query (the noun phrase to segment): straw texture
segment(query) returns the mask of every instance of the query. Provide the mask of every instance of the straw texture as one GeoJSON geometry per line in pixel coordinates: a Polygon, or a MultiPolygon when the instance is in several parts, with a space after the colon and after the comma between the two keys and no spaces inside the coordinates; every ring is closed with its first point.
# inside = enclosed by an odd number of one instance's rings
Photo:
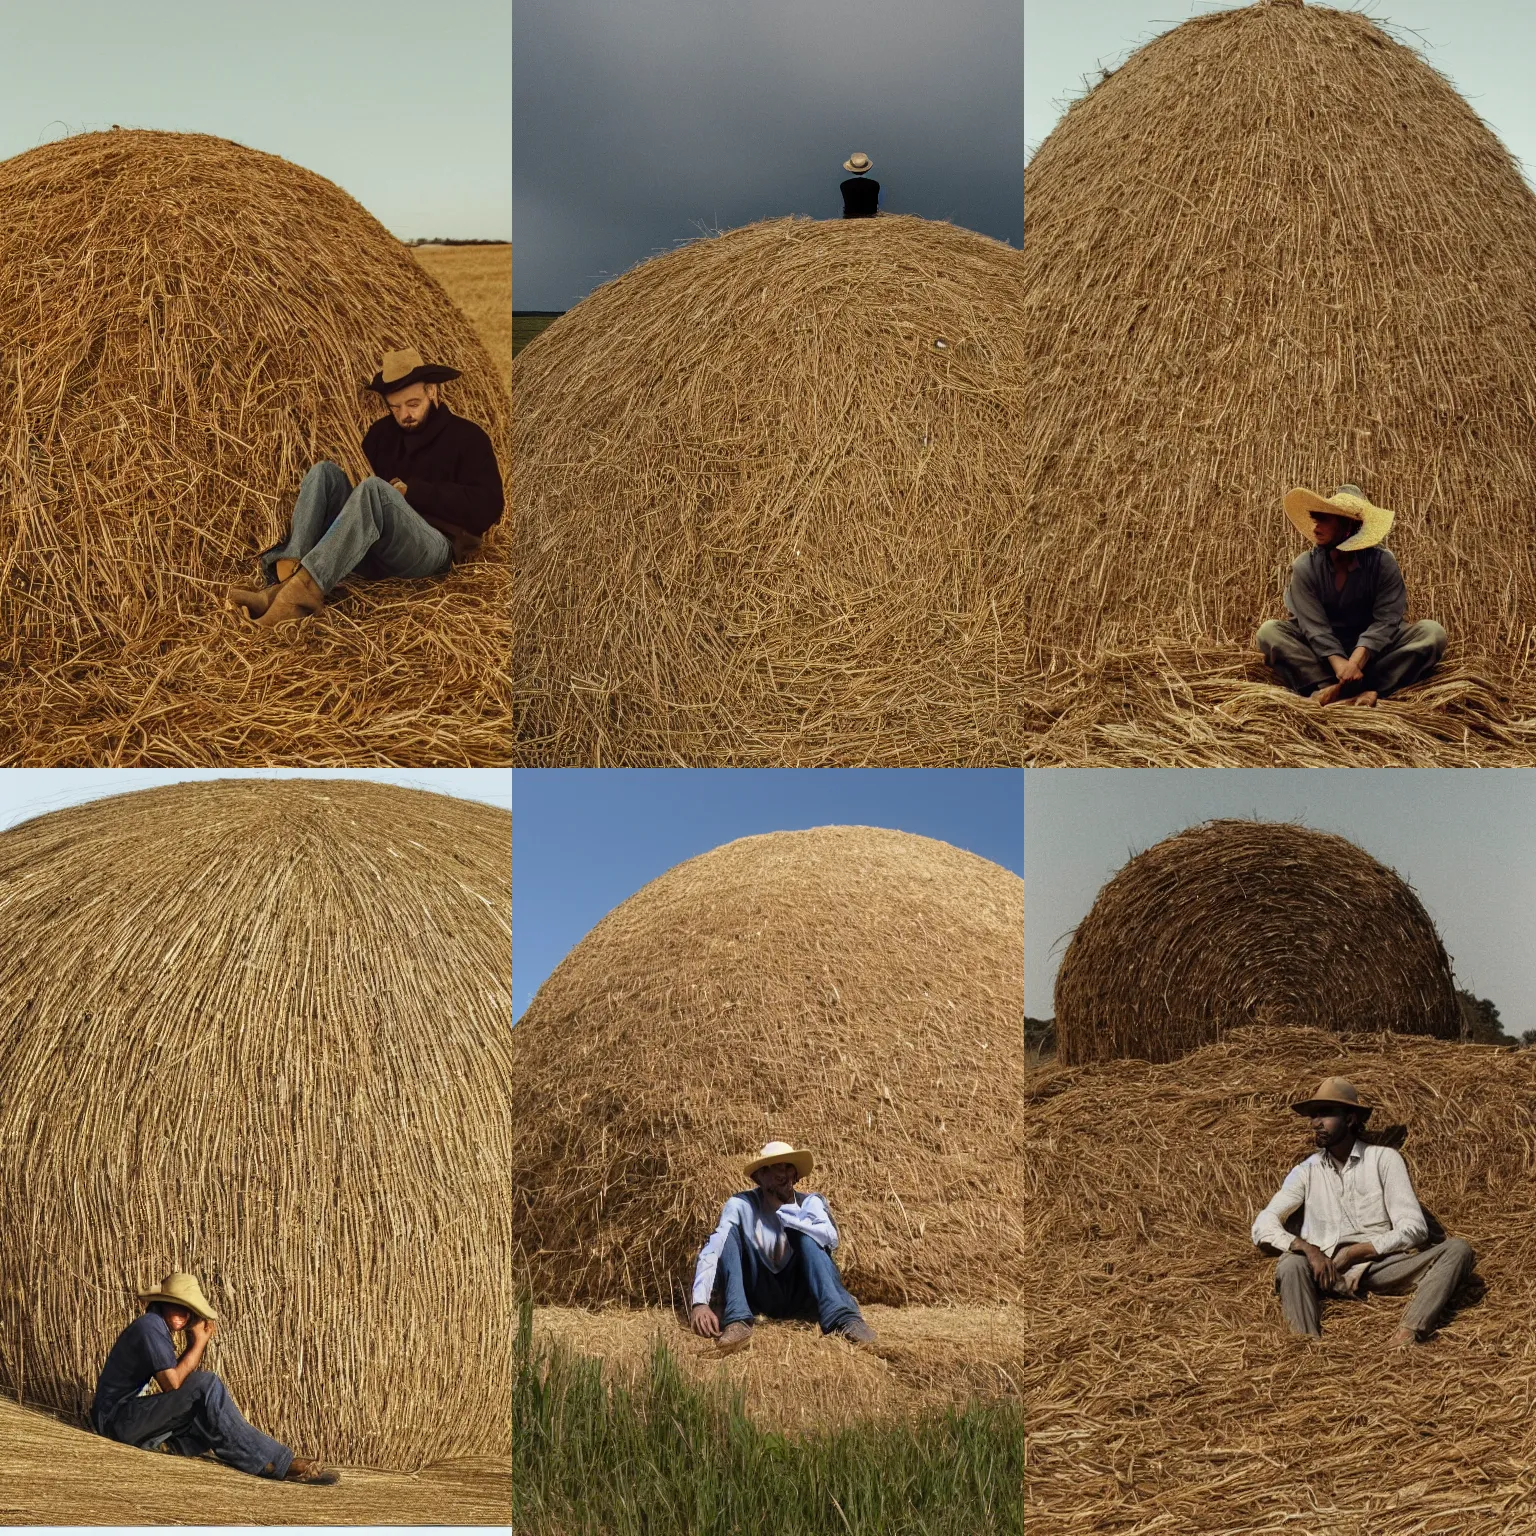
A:
{"type": "Polygon", "coordinates": [[[1536,502],[1536,317],[1529,254],[1536,242],[1536,200],[1508,154],[1442,75],[1363,16],[1312,5],[1258,4],[1196,17],[1156,39],[1073,104],[1026,170],[1025,304],[1017,313],[1028,377],[1018,502],[1033,554],[1022,570],[1024,699],[1043,735],[1026,751],[1030,762],[1193,764],[1530,761],[1536,690],[1530,667],[1536,610],[1531,508],[1536,502]],[[1326,494],[1347,480],[1398,514],[1390,541],[1410,586],[1410,619],[1434,617],[1449,629],[1452,649],[1437,687],[1318,724],[1273,689],[1251,642],[1260,621],[1281,615],[1280,595],[1301,542],[1280,509],[1285,490],[1303,484],[1326,494]]]}
{"type": "Polygon", "coordinates": [[[1536,1360],[1527,1344],[1535,1295],[1536,1053],[1401,1036],[1251,1028],[1166,1066],[1122,1062],[1033,1073],[1026,1112],[1025,1211],[1035,1262],[1024,1306],[1031,1345],[1024,1390],[1028,1448],[1026,1530],[1130,1536],[1197,1530],[1219,1536],[1325,1530],[1355,1536],[1487,1536],[1536,1529],[1530,1405],[1536,1393],[1536,1360]],[[1404,1153],[1422,1203],[1478,1253],[1477,1276],[1431,1344],[1403,1357],[1385,1348],[1406,1304],[1400,1297],[1324,1303],[1322,1344],[1309,1346],[1287,1335],[1273,1290],[1274,1265],[1249,1243],[1250,1223],[1293,1165],[1314,1150],[1306,1124],[1287,1108],[1333,1072],[1349,1077],[1379,1109],[1371,1123],[1407,1125],[1404,1153]]]}
{"type": "Polygon", "coordinates": [[[504,1455],[508,1440],[512,1314],[507,1031],[510,1014],[510,817],[472,802],[358,781],[251,779],[179,784],[61,810],[0,833],[0,1220],[0,1389],[24,1402],[82,1414],[112,1339],[141,1310],[133,1296],[173,1269],[197,1272],[221,1321],[209,1358],[252,1421],[308,1456],[404,1471],[449,1457],[504,1455]]]}
{"type": "Polygon", "coordinates": [[[836,1259],[860,1302],[919,1304],[1008,1301],[1022,1282],[1016,1208],[1018,1087],[1022,1064],[1022,880],[986,860],[925,837],[871,828],[833,827],[744,838],[673,868],[606,916],[547,979],[513,1032],[515,1225],[539,1303],[670,1303],[690,1287],[694,1261],[727,1196],[748,1186],[741,1167],[763,1142],[778,1137],[811,1147],[818,1165],[805,1186],[826,1195],[843,1238],[836,1259]]]}
{"type": "Polygon", "coordinates": [[[359,440],[383,407],[362,389],[385,350],[408,345],[464,371],[444,392],[452,408],[486,426],[508,466],[508,402],[495,362],[432,277],[356,202],[324,179],[275,157],[204,135],[112,130],[64,139],[0,163],[0,761],[38,764],[503,763],[510,749],[508,572],[499,536],[488,539],[485,556],[434,582],[353,582],[318,621],[260,633],[220,609],[224,585],[254,579],[254,555],[284,534],[300,480],[314,461],[336,459],[356,481],[369,474],[359,440]]]}
{"type": "Polygon", "coordinates": [[[1064,955],[1054,991],[1057,1050],[1064,1064],[1131,1056],[1164,1062],[1247,1024],[1267,1024],[1458,1037],[1462,1028],[1450,961],[1429,916],[1406,881],[1343,837],[1292,824],[1229,819],[1190,828],[1134,857],[1103,887],[1064,955]]]}
{"type": "Polygon", "coordinates": [[[1018,251],[945,223],[886,217],[851,221],[770,220],[697,242],[639,266],[563,315],[514,359],[518,761],[531,764],[964,764],[1010,760],[1004,739],[1017,733],[1007,683],[1018,641],[1012,594],[1030,552],[1019,526],[1020,335],[1006,317],[1023,307],[1018,251]]]}

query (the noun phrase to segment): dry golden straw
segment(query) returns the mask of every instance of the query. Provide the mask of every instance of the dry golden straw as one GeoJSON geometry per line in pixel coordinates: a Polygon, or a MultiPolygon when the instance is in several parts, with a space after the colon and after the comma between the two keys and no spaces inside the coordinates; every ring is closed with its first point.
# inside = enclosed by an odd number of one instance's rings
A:
{"type": "Polygon", "coordinates": [[[1536,315],[1529,260],[1536,243],[1536,200],[1510,156],[1444,77],[1361,15],[1308,5],[1263,3],[1196,17],[1153,41],[1076,103],[1032,159],[1025,178],[1025,304],[1017,314],[1028,382],[1016,510],[1029,538],[1014,652],[1027,671],[1028,760],[1077,764],[1445,763],[1530,761],[1536,749],[1536,596],[1530,509],[1536,502],[1536,315]],[[1390,541],[1409,581],[1410,618],[1435,617],[1450,630],[1452,651],[1435,683],[1370,711],[1312,711],[1269,688],[1251,639],[1261,619],[1278,615],[1287,568],[1302,546],[1279,506],[1292,484],[1328,491],[1349,480],[1398,514],[1390,541]]]}
{"type": "Polygon", "coordinates": [[[1018,760],[1015,686],[1020,617],[1013,594],[1032,552],[1020,533],[1021,334],[1008,317],[1024,307],[1017,250],[947,224],[900,217],[840,222],[780,219],[747,226],[654,259],[600,289],[553,324],[514,359],[517,761],[531,764],[970,763],[1018,760]]]}
{"type": "Polygon", "coordinates": [[[1261,1023],[1353,1031],[1391,1031],[1456,1038],[1462,1028],[1450,961],[1429,916],[1408,884],[1356,845],[1339,836],[1292,824],[1229,819],[1213,821],[1181,832],[1131,859],[1104,887],[1070,941],[1054,986],[1056,1039],[1062,1062],[1077,1063],[1126,1056],[1165,1062],[1241,1026],[1261,1023]]]}
{"type": "Polygon", "coordinates": [[[173,785],[62,810],[0,833],[0,1197],[0,1390],[23,1402],[81,1414],[115,1334],[141,1310],[133,1296],[175,1268],[197,1272],[222,1319],[210,1359],[250,1419],[306,1456],[406,1471],[451,1457],[504,1455],[509,1441],[513,1253],[509,1178],[510,816],[460,799],[358,781],[238,779],[173,785]]]}
{"type": "Polygon", "coordinates": [[[1022,1067],[1022,880],[978,856],[908,833],[848,826],[743,838],[674,868],[607,915],[549,977],[512,1033],[516,1120],[512,1128],[515,1225],[538,1302],[668,1304],[690,1287],[694,1260],[727,1196],[745,1187],[743,1157],[772,1137],[809,1145],[819,1161],[808,1186],[826,1194],[843,1237],[836,1259],[859,1301],[890,1304],[991,1303],[1014,1299],[1023,1280],[1017,1209],[1019,1084],[1022,1067]]]}
{"type": "Polygon", "coordinates": [[[510,576],[503,539],[488,538],[485,557],[432,582],[353,582],[319,620],[257,635],[220,608],[224,585],[253,578],[255,553],[283,535],[302,474],[317,459],[337,459],[357,481],[369,472],[358,445],[381,406],[362,390],[385,350],[408,345],[464,371],[444,394],[453,409],[485,425],[508,467],[508,403],[496,364],[440,287],[362,207],[329,182],[284,160],[204,135],[112,130],[69,138],[0,162],[0,764],[498,764],[510,756],[510,576]]]}

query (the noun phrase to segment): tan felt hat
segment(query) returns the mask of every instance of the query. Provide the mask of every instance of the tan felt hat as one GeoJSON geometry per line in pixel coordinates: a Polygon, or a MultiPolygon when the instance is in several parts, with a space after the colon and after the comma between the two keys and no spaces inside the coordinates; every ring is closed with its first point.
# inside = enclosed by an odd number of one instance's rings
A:
{"type": "Polygon", "coordinates": [[[217,1320],[217,1314],[207,1300],[196,1277],[187,1272],[175,1272],[165,1277],[157,1290],[139,1295],[139,1299],[144,1302],[159,1302],[185,1308],[207,1320],[217,1320]]]}
{"type": "Polygon", "coordinates": [[[756,1157],[746,1165],[745,1172],[749,1178],[762,1168],[779,1162],[788,1162],[794,1165],[798,1178],[806,1178],[815,1166],[812,1154],[808,1151],[794,1148],[791,1144],[780,1141],[771,1141],[762,1147],[756,1157]]]}
{"type": "Polygon", "coordinates": [[[1325,498],[1306,488],[1296,488],[1287,493],[1283,502],[1285,514],[1297,529],[1310,540],[1313,535],[1312,515],[1316,513],[1340,516],[1359,522],[1362,526],[1355,534],[1336,547],[1342,552],[1352,552],[1377,545],[1385,538],[1392,525],[1395,514],[1368,501],[1358,486],[1344,484],[1331,497],[1325,498]]]}
{"type": "Polygon", "coordinates": [[[849,159],[843,163],[843,168],[855,174],[862,174],[872,169],[872,162],[866,153],[856,151],[849,159]]]}
{"type": "Polygon", "coordinates": [[[1374,1107],[1364,1102],[1353,1084],[1341,1077],[1328,1077],[1323,1080],[1316,1094],[1311,1098],[1292,1104],[1293,1111],[1301,1115],[1308,1116],[1337,1107],[1360,1109],[1367,1119],[1374,1107]]]}
{"type": "Polygon", "coordinates": [[[439,383],[460,377],[460,371],[444,365],[426,364],[417,350],[408,348],[383,354],[379,371],[364,388],[382,394],[393,393],[404,389],[415,383],[439,383]]]}

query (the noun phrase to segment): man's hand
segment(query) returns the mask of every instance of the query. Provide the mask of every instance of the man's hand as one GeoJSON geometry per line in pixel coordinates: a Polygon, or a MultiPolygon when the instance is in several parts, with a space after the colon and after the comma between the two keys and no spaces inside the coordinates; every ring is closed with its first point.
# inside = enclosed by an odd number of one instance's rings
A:
{"type": "Polygon", "coordinates": [[[1379,1257],[1374,1245],[1368,1242],[1359,1242],[1345,1247],[1333,1255],[1332,1262],[1338,1272],[1342,1273],[1357,1264],[1379,1257]]]}
{"type": "Polygon", "coordinates": [[[397,478],[391,480],[390,483],[403,497],[408,494],[407,483],[397,478]]]}
{"type": "Polygon", "coordinates": [[[210,1340],[216,1331],[217,1321],[194,1316],[189,1325],[189,1332],[194,1341],[200,1341],[205,1344],[210,1340]]]}
{"type": "Polygon", "coordinates": [[[1337,681],[1343,683],[1364,680],[1363,663],[1355,658],[1364,658],[1366,653],[1358,650],[1349,658],[1334,656],[1329,657],[1337,681]]]}
{"type": "Polygon", "coordinates": [[[1339,1270],[1334,1260],[1317,1246],[1298,1239],[1293,1248],[1303,1254],[1319,1287],[1331,1287],[1339,1279],[1339,1270]]]}
{"type": "Polygon", "coordinates": [[[696,1334],[706,1338],[714,1338],[719,1336],[721,1330],[717,1316],[707,1304],[694,1304],[691,1310],[690,1319],[691,1327],[696,1334]]]}

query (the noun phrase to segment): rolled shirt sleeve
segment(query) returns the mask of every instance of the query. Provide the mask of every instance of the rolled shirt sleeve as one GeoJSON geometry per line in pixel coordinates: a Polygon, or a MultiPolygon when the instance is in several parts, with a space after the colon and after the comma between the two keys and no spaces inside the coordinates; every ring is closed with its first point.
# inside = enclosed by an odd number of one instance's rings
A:
{"type": "Polygon", "coordinates": [[[1285,594],[1285,602],[1312,651],[1321,659],[1331,656],[1345,657],[1346,653],[1334,632],[1325,607],[1319,581],[1319,562],[1314,559],[1315,551],[1309,551],[1293,563],[1290,583],[1285,594]]]}
{"type": "Polygon", "coordinates": [[[1308,1186],[1308,1169],[1305,1163],[1290,1170],[1279,1191],[1257,1216],[1252,1224],[1251,1235],[1254,1245],[1267,1245],[1284,1252],[1289,1250],[1294,1240],[1293,1234],[1284,1226],[1285,1221],[1305,1204],[1308,1186]]]}
{"type": "Polygon", "coordinates": [[[702,1248],[696,1264],[692,1295],[692,1305],[707,1305],[711,1297],[720,1256],[731,1228],[743,1220],[743,1202],[734,1195],[724,1205],[719,1223],[702,1248]]]}
{"type": "Polygon", "coordinates": [[[1401,630],[1407,607],[1406,587],[1398,564],[1389,550],[1378,550],[1377,581],[1371,624],[1361,632],[1357,644],[1374,656],[1378,655],[1394,641],[1401,630]]]}
{"type": "Polygon", "coordinates": [[[1370,1239],[1378,1254],[1383,1256],[1421,1246],[1428,1238],[1428,1224],[1414,1190],[1405,1160],[1395,1149],[1383,1147],[1378,1149],[1378,1163],[1384,1204],[1393,1227],[1387,1234],[1370,1239]]]}
{"type": "Polygon", "coordinates": [[[822,1197],[816,1194],[808,1194],[801,1197],[798,1204],[780,1206],[777,1214],[781,1225],[787,1229],[800,1232],[814,1240],[828,1252],[834,1251],[839,1243],[838,1233],[828,1208],[822,1197]]]}

